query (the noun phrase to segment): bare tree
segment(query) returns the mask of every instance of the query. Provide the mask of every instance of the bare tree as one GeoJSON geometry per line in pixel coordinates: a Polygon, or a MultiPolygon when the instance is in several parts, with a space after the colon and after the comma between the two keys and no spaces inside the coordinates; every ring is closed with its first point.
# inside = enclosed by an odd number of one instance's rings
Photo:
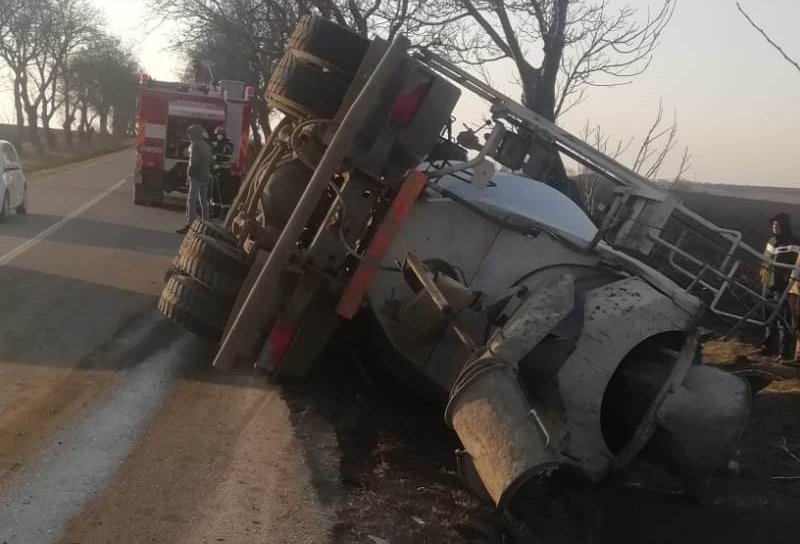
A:
{"type": "MultiPolygon", "coordinates": [[[[6,13],[4,20],[4,29],[0,36],[0,56],[11,73],[13,80],[13,95],[17,126],[20,137],[25,123],[25,116],[31,112],[27,109],[31,102],[29,94],[29,71],[40,54],[45,44],[43,37],[43,21],[42,14],[45,10],[45,0],[0,0],[0,11],[6,13]]],[[[36,119],[34,110],[34,118],[28,117],[29,125],[33,121],[30,137],[34,142],[38,142],[36,131],[36,119]]]]}
{"type": "Polygon", "coordinates": [[[229,0],[225,3],[214,0],[148,0],[151,11],[163,18],[181,23],[180,33],[174,38],[175,47],[187,56],[190,64],[200,63],[212,65],[215,78],[239,79],[255,86],[255,111],[252,129],[258,143],[261,133],[269,134],[271,110],[265,101],[265,89],[273,68],[283,54],[285,42],[300,16],[307,13],[316,13],[350,27],[363,36],[379,34],[390,39],[402,30],[407,30],[404,26],[421,8],[424,0],[229,0]]]}
{"type": "Polygon", "coordinates": [[[121,45],[119,39],[109,36],[100,36],[88,47],[79,51],[69,64],[71,86],[70,91],[70,100],[73,105],[73,115],[78,116],[78,133],[86,140],[91,133],[93,124],[96,120],[101,133],[120,135],[129,132],[135,119],[135,108],[139,67],[131,52],[121,45]]]}
{"type": "MultiPolygon", "coordinates": [[[[431,0],[425,4],[424,28],[428,34],[422,37],[434,48],[460,61],[479,65],[508,58],[513,64],[520,83],[522,100],[525,105],[551,121],[584,99],[586,88],[596,86],[616,86],[626,84],[649,67],[654,52],[674,12],[676,0],[658,0],[658,8],[641,16],[637,10],[628,6],[613,9],[608,0],[431,0]]],[[[567,177],[559,155],[554,150],[544,150],[552,155],[551,160],[543,161],[528,174],[543,180],[554,177],[562,184],[567,177]]]]}
{"type": "MultiPolygon", "coordinates": [[[[635,139],[613,141],[611,137],[603,132],[601,126],[594,126],[587,122],[581,134],[583,139],[604,154],[618,160],[629,151],[634,152],[631,168],[638,173],[652,182],[660,181],[666,162],[674,156],[679,144],[677,114],[673,114],[672,122],[668,124],[664,116],[663,102],[659,101],[657,112],[638,144],[635,139]],[[637,146],[630,150],[636,142],[637,146]]],[[[596,217],[599,205],[609,200],[612,190],[610,183],[602,177],[584,169],[580,174],[586,209],[592,217],[596,217]]],[[[671,188],[684,177],[691,165],[691,156],[688,147],[684,147],[674,174],[669,177],[671,188]]]]}
{"type": "Polygon", "coordinates": [[[340,24],[351,28],[364,37],[370,37],[378,35],[386,39],[391,40],[401,31],[407,34],[415,34],[423,24],[421,20],[423,13],[424,0],[309,0],[309,4],[325,17],[336,21],[340,24]]]}
{"type": "Polygon", "coordinates": [[[295,2],[288,0],[230,0],[224,3],[213,0],[148,0],[150,10],[165,20],[171,20],[179,23],[179,32],[174,37],[174,47],[188,57],[189,65],[201,64],[211,66],[215,78],[241,80],[255,87],[255,114],[252,118],[252,131],[258,143],[261,133],[268,134],[270,130],[269,120],[270,112],[265,99],[265,90],[270,73],[282,53],[283,44],[302,11],[311,9],[310,5],[303,1],[295,2]]]}
{"type": "Polygon", "coordinates": [[[748,22],[773,48],[777,50],[782,57],[797,70],[800,71],[800,63],[799,63],[785,52],[783,48],[771,39],[767,32],[760,27],[743,8],[738,1],[736,4],[738,10],[745,18],[748,22]]]}
{"type": "Polygon", "coordinates": [[[607,0],[440,0],[426,3],[426,15],[430,26],[454,26],[458,30],[448,36],[450,41],[433,39],[434,46],[467,62],[482,63],[505,59],[512,60],[519,77],[523,102],[539,114],[553,121],[570,106],[587,86],[616,86],[628,83],[647,69],[662,35],[674,12],[675,0],[661,0],[658,9],[647,13],[641,21],[636,10],[628,6],[613,9],[607,0]]]}
{"type": "MultiPolygon", "coordinates": [[[[596,218],[601,206],[608,200],[613,189],[609,184],[608,180],[584,167],[581,167],[578,178],[583,190],[583,201],[587,212],[592,218],[596,218]]],[[[620,139],[614,142],[611,136],[604,133],[600,125],[592,125],[588,119],[581,132],[581,138],[602,153],[616,160],[627,151],[633,142],[632,138],[626,141],[620,139]]]]}
{"type": "Polygon", "coordinates": [[[87,46],[100,36],[101,18],[96,9],[86,0],[49,0],[48,28],[46,46],[42,48],[40,56],[34,62],[35,69],[33,78],[40,105],[40,117],[48,142],[52,143],[49,124],[57,111],[63,110],[64,122],[63,126],[67,139],[67,144],[71,146],[71,126],[74,121],[74,113],[70,102],[68,89],[70,84],[68,65],[76,51],[87,46]]]}

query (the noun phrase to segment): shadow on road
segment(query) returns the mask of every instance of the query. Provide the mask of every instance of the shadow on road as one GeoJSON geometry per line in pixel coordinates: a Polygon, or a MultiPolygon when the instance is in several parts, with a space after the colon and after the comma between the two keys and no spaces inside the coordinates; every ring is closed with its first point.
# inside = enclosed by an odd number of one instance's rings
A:
{"type": "MultiPolygon", "coordinates": [[[[91,282],[9,266],[0,267],[0,360],[17,363],[59,367],[72,366],[95,353],[103,346],[123,338],[141,321],[155,318],[157,300],[154,296],[91,282]]],[[[178,335],[178,328],[171,326],[174,335],[178,335]]]]}
{"type": "MultiPolygon", "coordinates": [[[[47,237],[47,241],[106,248],[145,252],[164,255],[174,255],[181,238],[175,233],[141,227],[111,223],[78,217],[72,220],[62,228],[47,237]]],[[[20,238],[20,243],[36,236],[63,218],[55,215],[30,214],[23,217],[17,217],[0,227],[0,235],[20,238]]]]}

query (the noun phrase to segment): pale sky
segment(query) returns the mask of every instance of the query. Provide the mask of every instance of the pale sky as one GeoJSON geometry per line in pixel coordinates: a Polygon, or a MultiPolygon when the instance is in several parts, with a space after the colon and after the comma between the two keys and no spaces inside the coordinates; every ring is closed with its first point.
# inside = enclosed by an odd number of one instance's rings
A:
{"type": "MultiPolygon", "coordinates": [[[[749,26],[736,9],[734,0],[679,0],[676,12],[648,72],[626,87],[591,89],[587,101],[564,116],[560,123],[567,129],[578,133],[588,119],[602,126],[605,132],[626,140],[643,134],[656,111],[659,99],[663,100],[666,116],[677,110],[681,143],[689,146],[693,159],[688,178],[710,182],[795,186],[800,187],[800,167],[796,163],[800,106],[800,73],[787,63],[749,26]]],[[[156,21],[145,12],[143,0],[93,0],[107,15],[111,29],[131,45],[146,70],[156,78],[167,79],[174,78],[180,62],[169,50],[168,27],[146,34],[156,21]]],[[[800,59],[800,34],[796,31],[800,18],[800,4],[795,0],[741,0],[750,13],[790,55],[800,59]]],[[[512,96],[518,95],[507,69],[498,66],[491,71],[493,83],[512,96]]],[[[645,9],[658,0],[611,0],[645,9]]],[[[470,106],[467,115],[476,115],[470,106]]],[[[671,172],[669,166],[664,173],[666,178],[671,172]]],[[[9,92],[0,87],[0,94],[9,92]]]]}

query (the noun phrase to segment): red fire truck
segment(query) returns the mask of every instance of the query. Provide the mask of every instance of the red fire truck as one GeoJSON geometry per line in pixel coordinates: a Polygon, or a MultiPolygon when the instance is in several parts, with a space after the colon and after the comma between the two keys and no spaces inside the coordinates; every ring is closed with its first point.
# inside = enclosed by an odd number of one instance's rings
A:
{"type": "MultiPolygon", "coordinates": [[[[135,170],[134,203],[141,205],[149,204],[156,205],[163,203],[163,194],[176,191],[187,192],[186,174],[189,142],[186,129],[193,124],[200,124],[211,135],[217,126],[223,126],[234,145],[234,151],[230,161],[230,182],[229,193],[237,188],[246,167],[251,113],[254,93],[253,88],[240,82],[224,80],[217,84],[164,82],[155,80],[144,74],[140,78],[137,109],[138,115],[137,157],[135,170]]],[[[221,196],[213,191],[211,197],[217,200],[221,196]]]]}

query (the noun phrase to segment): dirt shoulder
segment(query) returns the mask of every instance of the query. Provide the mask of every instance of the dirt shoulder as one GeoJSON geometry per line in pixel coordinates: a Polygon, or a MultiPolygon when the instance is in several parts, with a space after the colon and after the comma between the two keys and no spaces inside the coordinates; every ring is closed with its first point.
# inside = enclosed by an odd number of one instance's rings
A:
{"type": "Polygon", "coordinates": [[[774,363],[771,358],[754,355],[755,346],[740,340],[721,341],[717,340],[705,343],[703,354],[705,362],[739,374],[751,376],[751,388],[763,387],[753,398],[752,411],[741,442],[740,460],[743,476],[760,482],[788,495],[800,498],[800,397],[800,369],[774,363]]]}
{"type": "MultiPolygon", "coordinates": [[[[81,513],[71,521],[61,542],[124,543],[156,542],[217,543],[322,543],[327,541],[334,518],[313,486],[324,487],[326,478],[334,490],[336,479],[335,463],[329,478],[319,466],[313,474],[304,461],[298,439],[289,423],[289,413],[277,390],[252,373],[222,376],[211,370],[198,370],[181,381],[136,448],[117,474],[116,482],[86,505],[81,513]]],[[[328,439],[324,428],[317,428],[313,438],[318,458],[326,458],[325,451],[336,444],[328,439]]]]}
{"type": "MultiPolygon", "coordinates": [[[[788,521],[800,513],[800,479],[775,479],[779,476],[800,475],[800,464],[784,448],[800,453],[800,430],[796,415],[800,409],[800,370],[780,367],[780,376],[754,397],[752,415],[744,434],[739,455],[740,476],[721,472],[714,480],[709,501],[700,505],[681,493],[679,481],[664,474],[642,486],[639,473],[611,479],[599,485],[556,476],[525,503],[527,524],[516,522],[467,492],[457,475],[454,452],[459,442],[443,422],[441,407],[425,401],[367,363],[342,353],[328,355],[308,382],[283,388],[295,424],[301,426],[306,418],[323,418],[334,428],[341,456],[339,466],[341,493],[335,506],[336,520],[332,536],[332,544],[468,543],[473,544],[606,543],[709,542],[719,537],[732,544],[751,542],[787,543],[795,541],[788,521]]],[[[705,348],[707,362],[736,372],[747,366],[774,375],[776,371],[767,359],[748,359],[753,346],[744,342],[724,342],[711,340],[705,348]]],[[[309,459],[314,457],[314,442],[301,441],[309,459]]]]}

